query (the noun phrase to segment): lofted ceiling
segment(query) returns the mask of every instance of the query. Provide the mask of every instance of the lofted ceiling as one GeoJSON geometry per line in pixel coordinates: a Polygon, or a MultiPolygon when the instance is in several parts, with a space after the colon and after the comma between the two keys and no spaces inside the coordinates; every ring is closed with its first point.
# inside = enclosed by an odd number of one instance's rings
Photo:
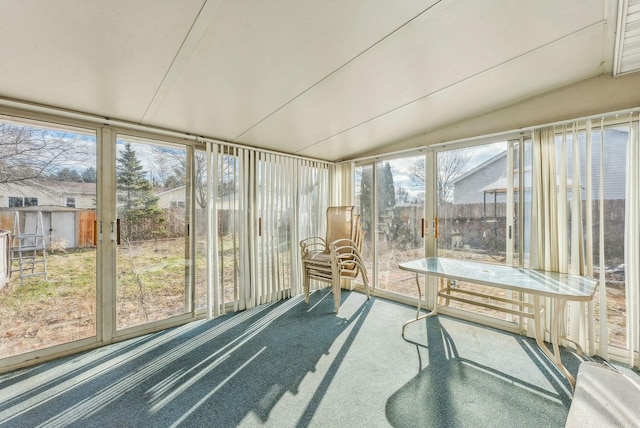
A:
{"type": "Polygon", "coordinates": [[[454,124],[594,77],[612,73],[618,2],[611,0],[480,0],[403,1],[395,0],[205,0],[16,1],[0,0],[4,23],[0,27],[0,97],[77,111],[276,151],[334,161],[353,158],[375,149],[381,150],[399,140],[454,124]]]}

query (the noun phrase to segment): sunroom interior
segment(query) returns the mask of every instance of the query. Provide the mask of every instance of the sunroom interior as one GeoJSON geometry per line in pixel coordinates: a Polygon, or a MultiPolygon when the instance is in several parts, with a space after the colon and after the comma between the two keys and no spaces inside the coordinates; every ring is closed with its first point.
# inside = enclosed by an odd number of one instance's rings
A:
{"type": "MultiPolygon", "coordinates": [[[[355,206],[365,230],[363,257],[375,299],[432,309],[437,302],[420,289],[443,285],[401,270],[400,263],[431,256],[580,275],[599,283],[590,302],[570,302],[563,316],[567,351],[581,347],[585,355],[636,370],[640,369],[640,138],[640,0],[482,1],[271,2],[206,0],[157,2],[152,0],[97,2],[70,0],[60,2],[9,2],[2,7],[0,87],[0,240],[3,249],[0,284],[0,373],[11,373],[47,361],[203,320],[211,320],[300,296],[303,292],[299,241],[312,236],[324,236],[328,206],[355,206]]],[[[512,310],[512,300],[527,302],[527,294],[455,280],[444,285],[468,291],[469,299],[447,300],[443,315],[531,338],[533,324],[512,310]]],[[[354,280],[343,299],[363,293],[363,283],[354,280]]],[[[328,293],[324,285],[314,283],[319,293],[328,293]]]]}

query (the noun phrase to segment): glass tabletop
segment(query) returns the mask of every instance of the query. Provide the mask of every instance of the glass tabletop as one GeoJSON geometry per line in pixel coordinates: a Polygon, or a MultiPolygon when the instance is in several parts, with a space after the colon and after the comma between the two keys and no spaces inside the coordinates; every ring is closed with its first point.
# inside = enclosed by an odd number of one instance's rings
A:
{"type": "Polygon", "coordinates": [[[438,257],[431,257],[402,263],[399,265],[400,269],[428,275],[436,276],[503,288],[521,292],[553,297],[559,297],[571,300],[591,300],[595,292],[597,281],[591,278],[570,274],[519,268],[502,265],[438,257]]]}

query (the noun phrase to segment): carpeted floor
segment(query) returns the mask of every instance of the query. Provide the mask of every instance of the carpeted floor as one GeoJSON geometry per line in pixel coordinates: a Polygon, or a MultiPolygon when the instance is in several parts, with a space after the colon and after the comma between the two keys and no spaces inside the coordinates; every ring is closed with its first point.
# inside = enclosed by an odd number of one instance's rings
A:
{"type": "MultiPolygon", "coordinates": [[[[530,339],[442,316],[409,325],[405,341],[400,334],[402,323],[416,314],[414,308],[375,298],[368,301],[362,294],[345,292],[339,315],[333,314],[333,297],[326,289],[313,293],[309,306],[299,297],[210,320],[190,324],[0,376],[0,427],[64,426],[89,427],[252,427],[256,426],[289,427],[563,427],[570,402],[570,387],[530,339]]],[[[579,361],[568,352],[564,363],[575,374],[579,361]]]]}

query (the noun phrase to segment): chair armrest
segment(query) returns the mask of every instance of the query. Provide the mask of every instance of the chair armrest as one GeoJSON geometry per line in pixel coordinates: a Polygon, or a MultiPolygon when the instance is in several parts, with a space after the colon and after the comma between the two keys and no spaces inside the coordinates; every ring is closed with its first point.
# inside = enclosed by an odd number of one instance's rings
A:
{"type": "Polygon", "coordinates": [[[326,243],[324,239],[320,237],[310,237],[300,241],[301,252],[303,256],[309,254],[321,253],[326,251],[327,247],[326,243]]]}
{"type": "Polygon", "coordinates": [[[359,253],[359,250],[355,242],[348,238],[341,238],[343,239],[338,239],[331,242],[328,246],[331,251],[338,251],[342,253],[340,250],[346,249],[358,251],[359,253]]]}

